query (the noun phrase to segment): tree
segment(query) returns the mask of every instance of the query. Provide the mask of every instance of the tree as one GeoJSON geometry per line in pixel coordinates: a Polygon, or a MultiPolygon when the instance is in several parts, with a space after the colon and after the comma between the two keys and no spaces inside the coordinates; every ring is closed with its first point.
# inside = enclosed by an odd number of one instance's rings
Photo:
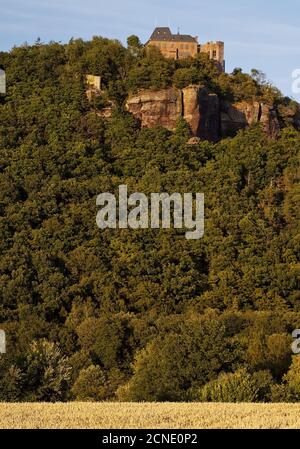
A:
{"type": "Polygon", "coordinates": [[[294,356],[289,370],[285,376],[284,377],[284,384],[285,384],[288,391],[288,395],[290,400],[296,401],[300,401],[300,360],[298,356],[294,356]]]}
{"type": "Polygon", "coordinates": [[[63,355],[58,345],[52,342],[45,340],[33,341],[30,347],[25,362],[24,374],[26,385],[26,400],[31,401],[40,401],[51,402],[60,401],[66,399],[71,372],[67,357],[63,355]]]}
{"type": "Polygon", "coordinates": [[[19,368],[14,365],[11,365],[5,374],[1,377],[0,382],[0,400],[4,402],[16,402],[22,399],[23,383],[23,374],[20,368],[19,368]]]}
{"type": "Polygon", "coordinates": [[[143,349],[137,354],[133,367],[134,374],[127,384],[121,387],[117,392],[117,396],[120,400],[139,401],[180,401],[192,398],[197,387],[215,377],[224,369],[230,366],[236,356],[233,349],[225,338],[225,328],[213,317],[208,314],[205,318],[185,320],[185,324],[177,324],[164,335],[156,337],[143,349]]]}
{"type": "Polygon", "coordinates": [[[111,316],[104,316],[100,318],[88,318],[78,328],[79,341],[83,349],[89,352],[92,358],[107,369],[121,367],[128,364],[128,357],[131,351],[130,344],[131,327],[129,317],[122,314],[118,314],[111,316]]]}
{"type": "Polygon", "coordinates": [[[75,397],[79,401],[99,401],[103,400],[106,396],[106,391],[105,384],[106,380],[103,372],[99,366],[91,365],[89,367],[84,369],[80,371],[79,375],[73,386],[71,390],[75,397]]]}
{"type": "Polygon", "coordinates": [[[257,334],[252,336],[248,348],[248,360],[251,366],[255,369],[268,369],[273,373],[274,377],[280,380],[282,376],[287,370],[291,362],[291,352],[290,350],[291,340],[289,336],[285,334],[261,335],[257,334]]]}
{"type": "Polygon", "coordinates": [[[142,45],[138,36],[134,35],[132,35],[127,38],[127,46],[132,55],[136,57],[137,56],[140,54],[140,51],[142,47],[142,45]]]}
{"type": "Polygon", "coordinates": [[[251,76],[258,84],[263,85],[266,83],[266,77],[265,72],[264,74],[261,70],[253,69],[251,71],[251,76]]]}
{"type": "MultiPolygon", "coordinates": [[[[8,95],[0,100],[0,211],[1,249],[0,270],[0,322],[7,335],[8,349],[0,364],[1,400],[67,400],[80,372],[93,365],[102,370],[106,380],[107,398],[113,398],[123,384],[130,400],[195,400],[200,388],[220,375],[244,368],[264,386],[271,373],[277,383],[272,386],[272,400],[289,396],[288,383],[281,380],[291,365],[290,334],[299,324],[300,313],[298,269],[299,265],[299,105],[284,97],[258,73],[248,74],[236,69],[233,74],[221,73],[208,55],[200,53],[194,58],[166,59],[157,48],[141,48],[137,37],[130,37],[127,49],[120,42],[96,36],[90,42],[74,38],[67,44],[52,43],[15,47],[9,52],[0,52],[1,64],[7,73],[8,95]],[[127,96],[138,89],[166,89],[175,84],[181,88],[190,83],[197,83],[218,95],[223,108],[236,102],[263,103],[275,108],[282,129],[276,140],[270,140],[258,126],[252,126],[214,144],[203,140],[191,146],[189,126],[181,118],[173,132],[161,126],[146,128],[123,107],[127,96]],[[126,183],[132,192],[203,192],[205,196],[205,235],[200,241],[186,241],[181,229],[99,230],[95,224],[96,196],[101,192],[118,192],[118,185],[126,183]],[[109,120],[101,117],[86,97],[85,74],[99,74],[102,78],[101,103],[113,102],[115,106],[109,120]],[[34,340],[39,349],[31,348],[34,340]]],[[[268,388],[259,391],[259,400],[269,400],[268,388]]],[[[165,104],[157,103],[155,114],[166,114],[165,104]]]]}
{"type": "Polygon", "coordinates": [[[173,79],[174,84],[176,87],[181,89],[190,85],[193,84],[199,83],[200,79],[200,72],[194,67],[191,67],[187,68],[181,68],[176,70],[174,74],[173,79]]]}

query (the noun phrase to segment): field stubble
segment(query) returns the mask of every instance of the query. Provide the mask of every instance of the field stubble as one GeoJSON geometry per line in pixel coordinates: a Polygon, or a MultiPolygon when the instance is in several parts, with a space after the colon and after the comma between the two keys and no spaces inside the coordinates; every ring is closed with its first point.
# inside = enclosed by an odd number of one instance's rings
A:
{"type": "Polygon", "coordinates": [[[172,403],[118,403],[114,402],[88,403],[74,402],[70,403],[0,403],[0,428],[4,429],[13,428],[47,429],[52,428],[89,428],[93,429],[126,428],[177,428],[181,429],[230,428],[300,428],[300,404],[262,404],[172,403]]]}

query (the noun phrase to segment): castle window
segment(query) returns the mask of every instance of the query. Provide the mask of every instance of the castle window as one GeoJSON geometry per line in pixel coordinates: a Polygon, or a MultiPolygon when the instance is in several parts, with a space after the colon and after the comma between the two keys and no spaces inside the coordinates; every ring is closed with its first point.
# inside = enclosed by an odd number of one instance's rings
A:
{"type": "Polygon", "coordinates": [[[216,59],[217,58],[217,54],[216,50],[213,50],[212,55],[213,59],[216,59]]]}

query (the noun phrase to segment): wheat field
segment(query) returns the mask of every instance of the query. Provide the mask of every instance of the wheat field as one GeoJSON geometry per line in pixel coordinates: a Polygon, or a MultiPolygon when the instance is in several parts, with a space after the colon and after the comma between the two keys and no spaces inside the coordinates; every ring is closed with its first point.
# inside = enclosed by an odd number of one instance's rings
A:
{"type": "Polygon", "coordinates": [[[178,403],[86,403],[72,402],[74,403],[0,403],[0,429],[24,428],[31,429],[69,428],[110,429],[125,428],[129,429],[148,428],[210,429],[229,429],[249,429],[254,428],[273,429],[300,428],[300,404],[252,404],[178,403]]]}

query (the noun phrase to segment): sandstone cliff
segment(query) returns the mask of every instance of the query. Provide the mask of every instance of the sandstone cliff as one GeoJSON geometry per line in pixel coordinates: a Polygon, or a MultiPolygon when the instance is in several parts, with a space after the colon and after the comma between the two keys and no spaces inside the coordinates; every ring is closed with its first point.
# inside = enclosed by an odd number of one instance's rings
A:
{"type": "Polygon", "coordinates": [[[166,89],[157,91],[147,90],[141,91],[136,95],[129,97],[126,105],[128,110],[137,118],[141,121],[141,127],[152,127],[159,124],[170,130],[174,130],[177,121],[180,116],[182,116],[183,109],[182,100],[182,92],[175,88],[166,89]]]}
{"type": "Polygon", "coordinates": [[[161,125],[170,130],[174,130],[179,117],[184,117],[189,124],[193,135],[203,139],[216,140],[219,138],[219,114],[220,108],[218,96],[210,92],[205,87],[192,85],[181,90],[176,88],[171,88],[157,91],[147,90],[141,91],[135,95],[129,97],[126,104],[127,110],[140,120],[142,127],[152,127],[156,125],[161,125]]]}
{"type": "MultiPolygon", "coordinates": [[[[276,137],[280,129],[281,125],[277,111],[273,105],[268,105],[257,101],[251,102],[242,101],[237,103],[221,102],[217,95],[202,86],[192,85],[182,89],[172,88],[155,91],[151,90],[143,90],[129,97],[126,104],[127,110],[140,120],[142,127],[152,127],[159,124],[170,130],[174,130],[179,117],[184,117],[190,126],[193,136],[204,140],[216,141],[223,137],[233,135],[240,129],[244,129],[252,124],[260,123],[267,134],[271,137],[276,137]]],[[[291,123],[300,130],[300,118],[294,114],[290,119],[291,123]]]]}
{"type": "Polygon", "coordinates": [[[233,135],[239,130],[256,123],[261,123],[264,130],[271,137],[276,137],[280,129],[280,126],[277,113],[273,106],[267,105],[256,101],[254,102],[244,102],[234,103],[223,102],[220,114],[221,120],[221,135],[224,136],[233,135]]]}
{"type": "Polygon", "coordinates": [[[190,126],[193,136],[199,137],[202,139],[213,141],[217,141],[220,135],[220,108],[219,99],[217,95],[208,91],[206,88],[199,86],[188,86],[182,90],[182,104],[183,116],[190,126]]]}

